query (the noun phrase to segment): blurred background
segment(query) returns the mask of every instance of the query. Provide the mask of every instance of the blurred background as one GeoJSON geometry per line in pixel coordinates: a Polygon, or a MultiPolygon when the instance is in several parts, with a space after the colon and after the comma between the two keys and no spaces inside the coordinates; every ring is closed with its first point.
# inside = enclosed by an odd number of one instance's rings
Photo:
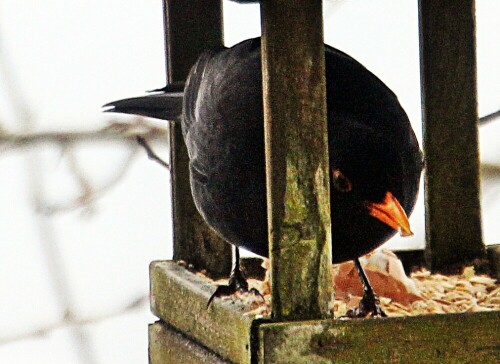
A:
{"type": "MultiPolygon", "coordinates": [[[[172,256],[169,177],[168,171],[147,159],[145,152],[135,144],[132,136],[140,134],[150,141],[158,154],[168,160],[168,132],[165,124],[157,121],[101,113],[101,105],[117,99],[141,95],[144,91],[164,86],[165,77],[162,2],[158,0],[67,0],[25,1],[5,0],[0,5],[0,363],[147,363],[147,324],[156,320],[148,311],[148,265],[151,260],[168,259],[172,256]]],[[[383,80],[398,96],[420,137],[421,127],[417,1],[327,0],[324,5],[325,41],[353,56],[383,80]]],[[[477,22],[479,116],[487,115],[500,109],[500,73],[497,68],[500,57],[500,2],[495,0],[477,0],[477,22]]],[[[484,237],[487,244],[500,243],[500,228],[497,223],[500,209],[500,123],[493,121],[480,129],[482,172],[482,198],[484,237]]],[[[227,46],[260,34],[259,6],[241,5],[224,1],[225,42],[227,46]]],[[[422,248],[424,243],[423,203],[421,198],[411,220],[414,236],[406,239],[394,238],[386,246],[401,249],[422,248]]]]}

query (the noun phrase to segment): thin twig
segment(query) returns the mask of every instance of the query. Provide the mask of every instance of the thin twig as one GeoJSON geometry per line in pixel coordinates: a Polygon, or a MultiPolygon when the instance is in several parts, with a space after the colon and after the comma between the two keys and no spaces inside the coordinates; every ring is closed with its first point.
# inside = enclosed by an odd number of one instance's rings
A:
{"type": "Polygon", "coordinates": [[[2,150],[29,147],[38,144],[44,143],[57,144],[91,142],[128,141],[134,140],[136,136],[140,136],[150,139],[155,139],[168,140],[168,126],[162,127],[147,122],[142,118],[137,118],[134,122],[128,123],[113,120],[109,122],[109,126],[97,130],[81,131],[45,132],[31,133],[27,132],[23,133],[11,133],[4,129],[0,129],[0,146],[3,146],[2,150]]]}
{"type": "Polygon", "coordinates": [[[135,299],[125,306],[108,313],[99,315],[82,318],[76,317],[71,315],[67,315],[59,321],[30,330],[16,335],[0,337],[0,345],[3,345],[24,340],[45,336],[55,330],[63,328],[86,325],[100,323],[119,316],[141,309],[148,301],[149,297],[147,296],[142,296],[135,299]]]}
{"type": "MultiPolygon", "coordinates": [[[[53,215],[57,213],[66,212],[88,206],[100,198],[119,182],[120,182],[128,171],[131,164],[137,155],[139,150],[138,146],[134,143],[130,150],[128,155],[120,165],[116,168],[116,172],[106,181],[99,186],[91,186],[88,188],[83,188],[81,193],[77,198],[65,203],[49,204],[45,203],[40,206],[38,212],[48,215],[53,215]]],[[[82,174],[80,171],[72,170],[77,176],[82,174]]],[[[77,168],[77,166],[73,166],[72,169],[77,168]]]]}
{"type": "Polygon", "coordinates": [[[479,118],[479,122],[482,126],[483,125],[487,124],[496,119],[500,117],[500,110],[497,111],[479,118]]]}
{"type": "Polygon", "coordinates": [[[169,164],[162,159],[153,151],[148,143],[144,137],[137,135],[136,138],[137,143],[143,147],[146,151],[149,159],[155,161],[164,167],[168,169],[170,168],[169,164]]]}
{"type": "Polygon", "coordinates": [[[73,143],[70,144],[65,146],[63,150],[67,157],[68,163],[72,174],[75,178],[78,184],[81,191],[80,197],[77,199],[83,203],[81,204],[86,206],[89,211],[92,207],[91,204],[93,200],[92,196],[94,196],[94,188],[88,179],[86,175],[82,171],[79,164],[76,156],[74,152],[73,143]]]}
{"type": "Polygon", "coordinates": [[[495,179],[496,179],[500,178],[500,165],[496,164],[488,163],[481,163],[481,174],[482,178],[495,179]]]}
{"type": "MultiPolygon", "coordinates": [[[[39,214],[35,216],[40,241],[47,269],[56,294],[58,304],[67,317],[73,313],[74,301],[69,280],[64,268],[56,230],[53,223],[45,216],[39,214]]],[[[35,126],[35,119],[28,101],[19,83],[15,78],[15,74],[8,61],[7,52],[4,51],[0,33],[0,69],[3,77],[6,93],[10,98],[10,102],[20,125],[24,131],[32,131],[35,126]]],[[[31,196],[34,209],[44,198],[44,190],[40,158],[38,154],[33,153],[26,156],[25,166],[28,174],[28,192],[31,196]]],[[[92,364],[97,362],[94,349],[86,329],[82,326],[74,326],[70,331],[70,336],[73,341],[73,346],[80,363],[87,364],[92,364]]]]}

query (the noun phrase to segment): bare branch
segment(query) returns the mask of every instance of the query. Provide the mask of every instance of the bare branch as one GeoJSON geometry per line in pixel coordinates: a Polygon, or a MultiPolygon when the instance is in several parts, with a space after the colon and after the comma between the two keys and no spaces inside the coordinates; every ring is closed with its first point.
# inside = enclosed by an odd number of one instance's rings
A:
{"type": "Polygon", "coordinates": [[[4,129],[0,128],[0,146],[3,146],[2,150],[21,148],[43,143],[56,144],[94,142],[122,141],[134,142],[137,136],[150,139],[163,139],[168,141],[168,134],[169,130],[167,124],[165,127],[154,124],[145,120],[144,118],[138,117],[132,122],[122,122],[114,120],[109,121],[109,125],[101,129],[85,131],[42,132],[34,133],[11,133],[4,129]]]}
{"type": "Polygon", "coordinates": [[[136,311],[144,307],[150,298],[146,295],[137,298],[121,308],[109,313],[83,318],[79,318],[70,314],[66,314],[61,321],[56,322],[30,330],[26,332],[10,336],[0,337],[0,345],[10,344],[11,343],[44,336],[49,334],[53,331],[58,329],[84,325],[96,324],[122,315],[136,311]]]}
{"type": "Polygon", "coordinates": [[[139,149],[136,143],[133,143],[128,155],[122,163],[116,168],[116,172],[105,182],[99,187],[92,186],[87,182],[76,163],[71,166],[72,163],[70,161],[70,167],[75,175],[80,184],[82,193],[74,199],[66,203],[50,204],[45,203],[40,205],[37,211],[45,215],[53,215],[57,213],[65,212],[81,208],[88,207],[94,202],[100,198],[118,183],[121,181],[129,169],[129,167],[137,155],[139,149]]]}
{"type": "Polygon", "coordinates": [[[93,201],[94,189],[93,187],[82,171],[79,165],[73,149],[73,143],[69,145],[65,145],[64,151],[67,157],[70,169],[72,173],[75,177],[80,188],[81,194],[78,200],[90,210],[92,207],[91,205],[93,201]]]}
{"type": "MultiPolygon", "coordinates": [[[[74,299],[72,295],[71,285],[65,273],[55,227],[52,222],[46,217],[38,215],[36,221],[40,241],[50,279],[53,285],[59,307],[65,312],[72,312],[74,299]]],[[[0,33],[0,71],[5,84],[6,92],[10,99],[16,118],[24,131],[34,130],[35,125],[35,119],[28,100],[16,78],[16,74],[10,66],[7,54],[4,50],[0,33]]],[[[31,196],[34,208],[44,197],[44,192],[42,174],[39,155],[34,154],[26,155],[25,167],[28,174],[28,192],[31,196]]],[[[97,362],[92,343],[84,327],[74,326],[70,331],[70,336],[74,343],[73,348],[77,355],[79,363],[92,364],[97,362]]]]}
{"type": "Polygon", "coordinates": [[[168,163],[167,163],[162,159],[153,151],[148,143],[144,137],[140,136],[136,136],[136,139],[139,145],[141,145],[146,151],[149,159],[155,161],[164,167],[168,169],[170,168],[168,163]]]}
{"type": "Polygon", "coordinates": [[[489,123],[494,120],[500,117],[500,110],[497,111],[479,118],[479,121],[480,125],[484,125],[489,123]]]}
{"type": "Polygon", "coordinates": [[[500,165],[498,164],[485,163],[481,163],[481,176],[484,178],[492,179],[496,179],[500,178],[500,165]]]}

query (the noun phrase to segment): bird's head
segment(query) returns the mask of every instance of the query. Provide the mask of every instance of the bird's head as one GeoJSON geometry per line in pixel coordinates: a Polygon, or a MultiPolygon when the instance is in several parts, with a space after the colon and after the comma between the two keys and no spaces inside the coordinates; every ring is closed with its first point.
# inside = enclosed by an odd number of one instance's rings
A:
{"type": "Polygon", "coordinates": [[[410,226],[407,215],[401,204],[391,191],[387,190],[382,196],[378,190],[371,193],[361,186],[359,191],[355,190],[356,183],[351,182],[351,179],[339,169],[332,169],[331,173],[332,185],[334,190],[332,194],[334,203],[341,205],[349,204],[352,206],[344,211],[357,212],[360,214],[366,214],[378,220],[399,233],[403,236],[409,236],[413,235],[410,226]]]}
{"type": "Polygon", "coordinates": [[[355,258],[354,253],[361,246],[366,247],[366,253],[380,245],[397,232],[404,236],[412,235],[407,213],[411,212],[415,198],[415,193],[413,186],[414,182],[407,177],[399,148],[395,147],[399,141],[391,139],[379,131],[376,132],[364,126],[349,124],[345,126],[339,125],[334,133],[339,135],[331,139],[330,151],[331,185],[333,260],[339,262],[355,258]]]}

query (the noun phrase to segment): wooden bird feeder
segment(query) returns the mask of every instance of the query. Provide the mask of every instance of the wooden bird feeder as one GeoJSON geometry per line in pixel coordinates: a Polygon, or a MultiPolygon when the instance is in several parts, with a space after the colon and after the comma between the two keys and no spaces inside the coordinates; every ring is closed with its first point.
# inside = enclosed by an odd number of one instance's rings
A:
{"type": "MultiPolygon", "coordinates": [[[[244,306],[238,303],[216,302],[207,310],[206,306],[213,289],[201,278],[175,262],[182,259],[198,269],[205,269],[214,278],[227,277],[231,266],[231,249],[203,221],[196,210],[190,193],[187,155],[178,123],[171,126],[172,201],[174,224],[174,261],[151,262],[151,309],[159,320],[149,326],[149,359],[151,364],[170,363],[349,363],[354,362],[421,363],[498,362],[500,355],[500,341],[497,328],[500,323],[500,312],[490,312],[340,321],[329,317],[332,294],[330,267],[331,253],[329,187],[322,16],[321,0],[267,0],[262,2],[262,42],[266,161],[272,281],[272,319],[262,320],[243,313],[244,306]],[[307,237],[291,240],[288,228],[298,225],[308,233],[307,237]],[[295,249],[285,249],[293,243],[295,249]]],[[[479,166],[478,147],[474,0],[454,1],[419,0],[425,162],[425,187],[427,229],[426,262],[433,271],[442,271],[474,261],[486,261],[487,255],[482,239],[479,197],[479,166]],[[460,208],[460,215],[447,207],[460,208]]],[[[164,0],[166,52],[168,84],[183,82],[194,62],[205,49],[222,45],[221,2],[210,0],[164,0]]],[[[500,250],[496,246],[488,251],[493,268],[499,267],[500,250]]]]}

